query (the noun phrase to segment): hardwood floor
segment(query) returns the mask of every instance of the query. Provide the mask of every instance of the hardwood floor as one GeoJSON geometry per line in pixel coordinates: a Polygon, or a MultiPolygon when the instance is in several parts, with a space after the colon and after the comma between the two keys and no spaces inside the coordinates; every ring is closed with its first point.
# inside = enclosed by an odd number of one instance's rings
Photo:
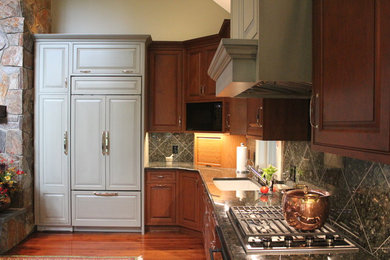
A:
{"type": "Polygon", "coordinates": [[[7,253],[9,255],[32,255],[77,256],[141,256],[145,259],[194,259],[199,260],[205,259],[202,238],[186,234],[172,232],[156,233],[148,233],[144,235],[124,233],[70,233],[36,232],[31,235],[22,243],[7,253]]]}

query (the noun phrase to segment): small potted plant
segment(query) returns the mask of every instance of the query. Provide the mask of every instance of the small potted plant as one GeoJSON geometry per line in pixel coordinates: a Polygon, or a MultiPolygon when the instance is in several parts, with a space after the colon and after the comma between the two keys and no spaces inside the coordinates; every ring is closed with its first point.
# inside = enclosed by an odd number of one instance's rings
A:
{"type": "Polygon", "coordinates": [[[274,173],[278,172],[277,171],[277,168],[271,165],[270,165],[266,168],[262,168],[262,176],[265,180],[266,179],[268,186],[264,186],[261,188],[261,192],[264,194],[267,194],[269,190],[269,186],[268,188],[269,185],[272,191],[272,182],[274,173]]]}
{"type": "Polygon", "coordinates": [[[21,177],[19,177],[25,173],[16,167],[14,160],[8,161],[4,158],[0,158],[0,212],[3,211],[9,207],[11,203],[10,192],[16,190],[21,177]]]}

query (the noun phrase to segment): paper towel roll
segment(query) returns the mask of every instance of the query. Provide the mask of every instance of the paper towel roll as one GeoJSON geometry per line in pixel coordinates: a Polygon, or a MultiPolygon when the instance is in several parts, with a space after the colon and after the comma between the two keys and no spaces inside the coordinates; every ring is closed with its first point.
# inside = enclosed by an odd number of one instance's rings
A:
{"type": "Polygon", "coordinates": [[[242,143],[240,144],[242,145],[237,147],[236,160],[236,171],[238,172],[242,172],[247,170],[246,168],[248,152],[247,154],[247,147],[242,143]]]}

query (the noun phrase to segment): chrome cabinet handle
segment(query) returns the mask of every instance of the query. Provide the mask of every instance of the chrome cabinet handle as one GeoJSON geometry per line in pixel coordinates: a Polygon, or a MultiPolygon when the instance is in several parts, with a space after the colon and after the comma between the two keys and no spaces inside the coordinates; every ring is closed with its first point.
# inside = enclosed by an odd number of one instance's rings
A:
{"type": "Polygon", "coordinates": [[[168,186],[166,185],[157,185],[154,187],[159,188],[168,188],[168,186]]]}
{"type": "Polygon", "coordinates": [[[81,73],[90,73],[92,71],[90,70],[80,70],[81,73]]]}
{"type": "Polygon", "coordinates": [[[182,120],[180,115],[179,117],[179,120],[178,121],[180,127],[182,124],[182,120]]]}
{"type": "Polygon", "coordinates": [[[64,143],[63,141],[64,154],[67,155],[68,155],[68,133],[66,130],[64,133],[64,141],[63,139],[64,143]]]}
{"type": "Polygon", "coordinates": [[[102,193],[94,192],[94,195],[97,196],[118,196],[118,193],[117,192],[111,193],[102,193]]]}
{"type": "Polygon", "coordinates": [[[106,131],[105,138],[105,145],[106,149],[105,150],[106,155],[109,155],[110,151],[110,140],[109,131],[106,131]]]}
{"type": "Polygon", "coordinates": [[[69,87],[68,86],[68,80],[66,76],[64,81],[65,85],[65,88],[69,87]]]}
{"type": "MultiPolygon", "coordinates": [[[[315,117],[314,120],[312,120],[313,118],[313,100],[314,98],[318,99],[319,95],[317,92],[314,97],[314,95],[311,96],[310,101],[309,116],[309,120],[311,127],[316,128],[316,130],[319,126],[319,125],[312,122],[314,121],[315,123],[315,117]]],[[[315,106],[315,101],[314,104],[315,106]]]]}
{"type": "Polygon", "coordinates": [[[102,133],[102,152],[103,156],[106,155],[106,146],[105,135],[106,135],[104,130],[102,133]]]}
{"type": "Polygon", "coordinates": [[[123,73],[132,73],[134,71],[132,70],[122,70],[123,73]]]}
{"type": "Polygon", "coordinates": [[[165,177],[161,175],[159,176],[157,176],[157,178],[161,178],[161,179],[165,177]]]}
{"type": "Polygon", "coordinates": [[[230,118],[231,114],[229,112],[226,117],[226,126],[229,130],[230,128],[230,118]]]}
{"type": "Polygon", "coordinates": [[[260,123],[260,116],[261,110],[264,108],[261,106],[259,108],[258,106],[257,112],[256,119],[256,123],[259,127],[263,127],[262,126],[260,123]]]}

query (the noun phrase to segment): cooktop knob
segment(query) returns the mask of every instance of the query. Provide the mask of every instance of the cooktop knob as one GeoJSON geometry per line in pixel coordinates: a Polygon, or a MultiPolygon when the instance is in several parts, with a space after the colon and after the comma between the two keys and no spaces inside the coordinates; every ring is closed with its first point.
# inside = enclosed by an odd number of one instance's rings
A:
{"type": "Polygon", "coordinates": [[[334,240],[335,240],[334,236],[329,234],[330,235],[326,235],[326,242],[328,246],[333,246],[334,244],[334,240]]]}
{"type": "Polygon", "coordinates": [[[314,237],[310,236],[306,236],[305,240],[306,244],[307,247],[311,247],[313,245],[314,241],[314,237]]]}
{"type": "Polygon", "coordinates": [[[263,241],[264,247],[270,247],[271,245],[271,239],[269,238],[263,238],[263,241]]]}
{"type": "Polygon", "coordinates": [[[293,237],[291,236],[287,236],[284,238],[285,244],[286,247],[291,247],[293,242],[293,237]]]}

